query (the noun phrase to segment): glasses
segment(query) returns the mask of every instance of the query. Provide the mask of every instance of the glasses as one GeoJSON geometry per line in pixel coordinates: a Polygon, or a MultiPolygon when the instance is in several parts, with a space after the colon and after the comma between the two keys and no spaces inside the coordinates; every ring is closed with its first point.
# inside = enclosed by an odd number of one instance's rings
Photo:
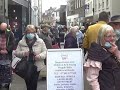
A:
{"type": "Polygon", "coordinates": [[[110,37],[116,38],[116,35],[109,35],[104,37],[110,38],[112,38],[110,37]]]}

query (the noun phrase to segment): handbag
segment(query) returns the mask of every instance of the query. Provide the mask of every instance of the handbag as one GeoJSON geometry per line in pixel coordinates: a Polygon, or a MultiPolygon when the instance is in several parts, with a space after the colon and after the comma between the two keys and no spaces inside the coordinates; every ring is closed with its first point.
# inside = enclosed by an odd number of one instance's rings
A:
{"type": "Polygon", "coordinates": [[[16,57],[14,58],[13,59],[11,65],[13,70],[14,70],[17,64],[17,63],[21,61],[21,58],[16,57]]]}
{"type": "Polygon", "coordinates": [[[59,45],[58,44],[57,42],[56,44],[52,45],[52,48],[55,49],[60,49],[59,45]]]}
{"type": "Polygon", "coordinates": [[[32,78],[33,75],[36,71],[37,73],[37,66],[34,65],[34,63],[28,61],[27,58],[28,57],[25,57],[21,59],[22,60],[18,62],[14,70],[15,73],[22,78],[26,80],[30,80],[28,79],[32,78]]]}

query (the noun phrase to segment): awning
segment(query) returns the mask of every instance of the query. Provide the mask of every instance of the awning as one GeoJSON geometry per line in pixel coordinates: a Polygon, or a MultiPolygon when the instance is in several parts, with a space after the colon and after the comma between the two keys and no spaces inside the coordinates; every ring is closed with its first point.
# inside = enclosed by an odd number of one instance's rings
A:
{"type": "Polygon", "coordinates": [[[29,0],[28,1],[24,0],[12,0],[12,1],[17,3],[25,7],[28,7],[28,2],[29,0]]]}

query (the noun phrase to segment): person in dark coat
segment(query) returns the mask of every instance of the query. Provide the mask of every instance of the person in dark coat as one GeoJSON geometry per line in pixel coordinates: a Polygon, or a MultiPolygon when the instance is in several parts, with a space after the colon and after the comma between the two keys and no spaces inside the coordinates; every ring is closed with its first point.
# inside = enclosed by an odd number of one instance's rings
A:
{"type": "Polygon", "coordinates": [[[11,69],[9,65],[8,67],[8,63],[10,66],[10,64],[12,60],[12,52],[14,48],[15,43],[15,39],[13,34],[12,31],[8,30],[7,28],[7,24],[3,22],[0,24],[0,89],[4,87],[3,86],[8,90],[9,90],[9,85],[11,81],[11,69]],[[7,65],[6,63],[7,61],[7,65]]]}
{"type": "Polygon", "coordinates": [[[88,80],[90,85],[92,86],[92,90],[120,90],[120,51],[118,49],[117,45],[115,44],[116,40],[116,35],[112,27],[111,26],[106,24],[107,25],[103,25],[100,30],[98,34],[98,37],[97,42],[93,42],[91,45],[90,49],[88,51],[88,55],[87,60],[84,65],[86,73],[87,80],[88,80]]]}
{"type": "Polygon", "coordinates": [[[65,37],[65,41],[64,48],[78,48],[76,35],[77,29],[74,27],[73,26],[70,30],[70,31],[65,37]]]}

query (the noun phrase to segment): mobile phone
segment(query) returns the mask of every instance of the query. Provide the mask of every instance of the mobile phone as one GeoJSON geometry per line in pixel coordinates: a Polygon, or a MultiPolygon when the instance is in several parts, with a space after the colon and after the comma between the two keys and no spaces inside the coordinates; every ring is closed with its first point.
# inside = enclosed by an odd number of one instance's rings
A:
{"type": "Polygon", "coordinates": [[[105,48],[107,48],[108,49],[112,47],[112,44],[109,42],[105,42],[105,46],[104,44],[105,48]]]}

